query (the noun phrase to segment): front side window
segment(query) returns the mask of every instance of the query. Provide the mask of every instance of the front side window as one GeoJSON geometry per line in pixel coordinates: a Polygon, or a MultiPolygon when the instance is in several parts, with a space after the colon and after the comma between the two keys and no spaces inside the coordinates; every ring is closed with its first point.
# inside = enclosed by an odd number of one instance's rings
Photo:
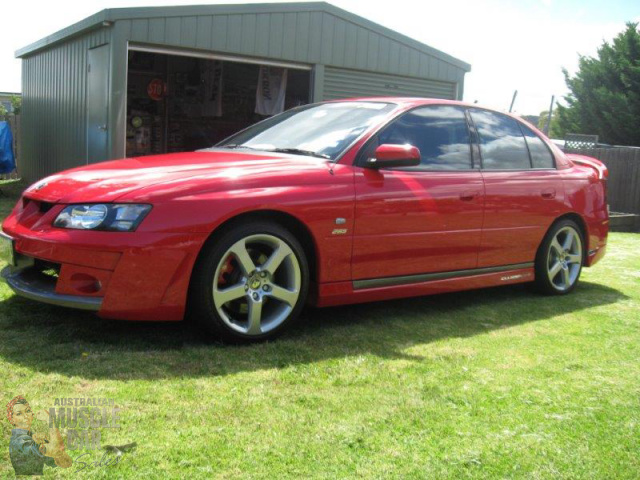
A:
{"type": "Polygon", "coordinates": [[[475,109],[471,109],[470,113],[474,124],[478,133],[483,165],[483,169],[494,170],[518,170],[531,168],[527,147],[521,131],[516,121],[510,117],[493,112],[475,109]]]}
{"type": "Polygon", "coordinates": [[[463,108],[448,106],[428,106],[415,109],[401,116],[383,129],[373,140],[373,145],[368,145],[367,154],[371,156],[376,147],[383,144],[409,144],[418,148],[421,155],[421,162],[420,166],[403,168],[403,170],[463,170],[472,168],[469,131],[463,108]]]}
{"type": "Polygon", "coordinates": [[[303,154],[319,156],[334,160],[349,147],[354,140],[371,127],[382,120],[397,105],[383,102],[332,102],[307,106],[291,110],[255,125],[229,138],[216,146],[224,148],[244,148],[256,150],[303,154]]]}
{"type": "Polygon", "coordinates": [[[547,146],[530,128],[523,124],[520,124],[521,129],[525,137],[531,157],[533,168],[543,168],[547,169],[555,167],[553,156],[547,146]]]}

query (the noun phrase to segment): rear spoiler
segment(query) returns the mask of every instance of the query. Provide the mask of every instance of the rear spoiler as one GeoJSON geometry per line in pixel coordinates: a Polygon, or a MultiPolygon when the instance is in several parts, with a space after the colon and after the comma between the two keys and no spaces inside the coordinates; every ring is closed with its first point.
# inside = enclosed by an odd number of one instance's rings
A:
{"type": "Polygon", "coordinates": [[[601,161],[595,158],[582,155],[574,154],[565,154],[573,163],[593,168],[598,174],[598,178],[601,180],[608,178],[609,172],[605,164],[601,161]]]}

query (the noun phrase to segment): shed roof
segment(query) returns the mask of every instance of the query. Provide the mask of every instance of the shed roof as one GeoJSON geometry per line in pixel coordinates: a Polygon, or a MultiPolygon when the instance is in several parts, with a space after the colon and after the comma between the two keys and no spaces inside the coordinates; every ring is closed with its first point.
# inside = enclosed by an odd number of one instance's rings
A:
{"type": "Polygon", "coordinates": [[[92,29],[120,20],[127,20],[147,18],[163,18],[190,15],[194,16],[203,15],[224,15],[250,13],[322,12],[330,14],[359,26],[375,31],[397,42],[401,43],[453,65],[467,72],[471,71],[471,65],[443,52],[399,33],[325,2],[303,2],[301,3],[265,3],[234,5],[204,5],[157,7],[144,7],[105,9],[89,17],[20,49],[15,52],[16,59],[25,57],[49,46],[92,29]]]}

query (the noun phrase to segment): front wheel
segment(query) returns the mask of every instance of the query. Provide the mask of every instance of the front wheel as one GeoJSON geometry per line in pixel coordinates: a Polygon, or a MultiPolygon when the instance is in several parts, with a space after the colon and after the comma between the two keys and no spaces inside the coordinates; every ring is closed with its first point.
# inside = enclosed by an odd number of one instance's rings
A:
{"type": "Polygon", "coordinates": [[[579,227],[573,220],[563,220],[552,226],[541,246],[536,257],[535,268],[536,285],[539,291],[546,294],[557,295],[567,294],[575,288],[580,275],[583,263],[584,240],[579,227]]]}
{"type": "Polygon", "coordinates": [[[295,320],[304,305],[308,289],[309,275],[307,260],[301,245],[289,231],[275,224],[260,222],[233,228],[207,247],[197,264],[192,279],[190,305],[199,324],[212,334],[226,341],[241,343],[264,340],[274,337],[295,320]]]}

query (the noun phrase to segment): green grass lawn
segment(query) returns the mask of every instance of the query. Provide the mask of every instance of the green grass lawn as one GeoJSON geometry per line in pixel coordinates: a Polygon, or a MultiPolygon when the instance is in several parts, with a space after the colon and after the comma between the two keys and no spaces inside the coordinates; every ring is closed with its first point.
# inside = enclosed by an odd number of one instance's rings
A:
{"type": "MultiPolygon", "coordinates": [[[[137,449],[124,455],[116,467],[89,467],[78,473],[77,463],[68,470],[45,468],[45,477],[130,478],[424,478],[638,478],[640,474],[640,234],[611,234],[606,258],[584,274],[574,294],[559,298],[541,297],[523,285],[362,305],[305,311],[295,329],[275,342],[239,348],[210,343],[188,325],[103,321],[91,314],[43,305],[15,297],[5,285],[0,286],[0,389],[2,396],[0,476],[12,476],[8,447],[11,430],[3,406],[16,394],[23,394],[35,409],[50,408],[58,397],[93,397],[114,399],[121,408],[121,429],[102,430],[102,444],[138,443],[137,449]]],[[[0,213],[7,215],[23,185],[1,184],[0,213]]],[[[101,453],[91,452],[83,461],[99,461],[101,453]]],[[[71,451],[74,458],[84,451],[71,451]]]]}

